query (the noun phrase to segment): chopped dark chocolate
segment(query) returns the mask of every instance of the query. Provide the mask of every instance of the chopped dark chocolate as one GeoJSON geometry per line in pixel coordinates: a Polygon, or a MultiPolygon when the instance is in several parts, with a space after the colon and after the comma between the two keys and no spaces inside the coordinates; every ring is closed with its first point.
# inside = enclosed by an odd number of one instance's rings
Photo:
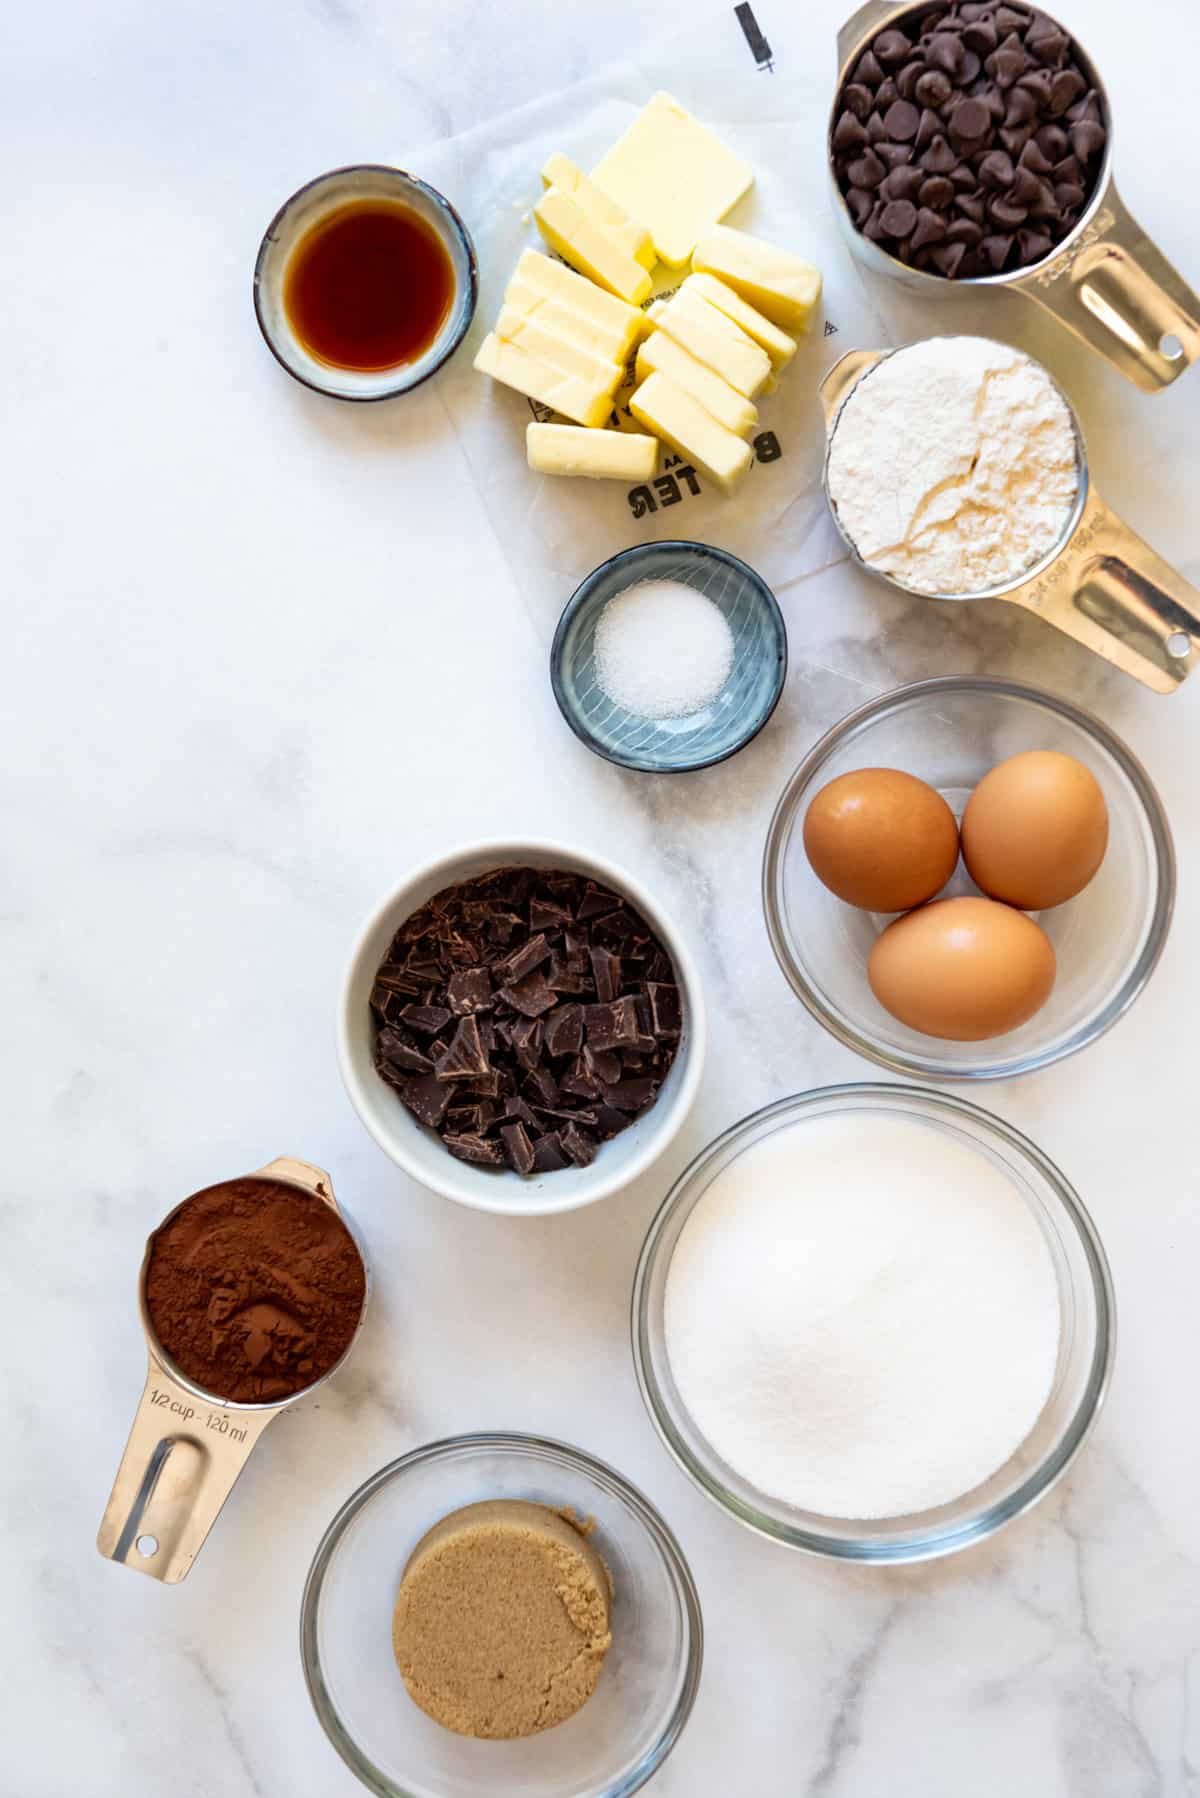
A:
{"type": "MultiPolygon", "coordinates": [[[[677,1050],[683,1012],[671,960],[642,917],[620,895],[578,874],[510,866],[438,893],[400,926],[381,963],[370,993],[375,1068],[415,1117],[441,1135],[449,1153],[473,1165],[530,1175],[589,1165],[602,1143],[623,1130],[653,1102],[677,1050]]],[[[875,80],[879,106],[897,129],[912,122],[897,107],[913,99],[912,91],[887,95],[882,71],[875,80]]],[[[1076,175],[1065,133],[1059,146],[1053,180],[1066,187],[1076,175]]],[[[944,191],[923,192],[932,176],[917,170],[921,206],[943,201],[944,191]]],[[[1083,94],[1071,100],[1067,126],[1087,118],[1083,94]]],[[[1019,204],[1015,183],[1003,199],[1019,204]]]]}

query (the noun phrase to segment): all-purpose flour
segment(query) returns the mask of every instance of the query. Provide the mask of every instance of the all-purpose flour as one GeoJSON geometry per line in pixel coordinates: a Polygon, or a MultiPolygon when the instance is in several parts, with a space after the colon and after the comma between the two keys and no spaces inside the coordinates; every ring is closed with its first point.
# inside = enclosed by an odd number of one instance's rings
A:
{"type": "Polygon", "coordinates": [[[1045,369],[1022,352],[987,339],[960,336],[929,339],[891,354],[860,381],[842,407],[830,444],[828,490],[842,527],[864,562],[929,595],[982,592],[1016,578],[1054,548],[1062,536],[1076,499],[1078,480],[1076,438],[1069,410],[1045,369]]]}
{"type": "Polygon", "coordinates": [[[996,1472],[1028,1434],[1049,1394],[1056,1364],[1060,1319],[1055,1273],[1041,1230],[1011,1179],[978,1151],[934,1128],[899,1118],[859,1113],[794,1123],[742,1154],[713,1182],[690,1216],[674,1250],[665,1291],[666,1342],[672,1373],[688,1411],[718,1454],[759,1490],[809,1511],[852,1520],[898,1516],[954,1500],[996,1472]]]}

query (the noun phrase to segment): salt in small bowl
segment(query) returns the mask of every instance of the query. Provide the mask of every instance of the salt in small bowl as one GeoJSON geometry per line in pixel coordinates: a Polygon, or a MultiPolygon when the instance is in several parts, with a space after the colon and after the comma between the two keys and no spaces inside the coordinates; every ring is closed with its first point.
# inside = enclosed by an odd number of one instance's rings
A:
{"type": "Polygon", "coordinates": [[[550,656],[551,681],[558,706],[570,728],[589,749],[616,765],[639,771],[666,773],[697,770],[724,761],[750,742],[768,722],[782,693],[787,671],[787,629],[773,592],[753,569],[724,550],[696,542],[669,540],[636,546],[616,554],[589,574],[566,605],[557,628],[550,656]],[[646,580],[683,581],[719,607],[733,635],[734,653],[729,675],[717,695],[699,710],[676,718],[650,719],[620,707],[604,690],[597,677],[594,649],[596,626],[608,603],[621,593],[646,580]]]}

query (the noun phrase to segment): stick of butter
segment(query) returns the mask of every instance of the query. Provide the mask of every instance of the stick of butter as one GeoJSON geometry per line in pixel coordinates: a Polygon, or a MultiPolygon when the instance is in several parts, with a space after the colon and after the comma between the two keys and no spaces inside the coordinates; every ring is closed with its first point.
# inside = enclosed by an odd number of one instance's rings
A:
{"type": "Polygon", "coordinates": [[[685,280],[681,291],[697,293],[740,328],[766,352],[776,373],[781,372],[791,360],[797,349],[796,341],[747,302],[723,281],[708,273],[694,273],[685,280]]]}
{"type": "Polygon", "coordinates": [[[569,338],[558,335],[538,318],[525,316],[506,304],[502,308],[495,326],[495,335],[504,342],[512,343],[565,373],[577,376],[593,389],[613,392],[624,372],[624,364],[611,359],[604,359],[569,338]]]}
{"type": "Polygon", "coordinates": [[[632,393],[629,409],[640,422],[708,476],[726,492],[730,492],[752,462],[751,450],[746,442],[717,422],[701,403],[661,372],[655,372],[632,393]]]}
{"type": "Polygon", "coordinates": [[[615,238],[626,252],[647,269],[653,269],[657,256],[649,231],[629,217],[622,207],[604,193],[572,162],[563,153],[557,152],[550,156],[540,172],[545,188],[553,186],[573,195],[581,207],[615,238]]]}
{"type": "Polygon", "coordinates": [[[528,248],[522,252],[512,279],[614,330],[633,330],[632,344],[644,324],[644,316],[639,309],[620,299],[562,264],[528,248]]]}
{"type": "Polygon", "coordinates": [[[666,93],[659,92],[650,101],[592,173],[592,183],[648,229],[660,258],[674,267],[686,264],[700,234],[729,211],[753,184],[753,170],[666,93]]]}
{"type": "Polygon", "coordinates": [[[659,446],[656,437],[636,433],[587,429],[574,426],[531,422],[527,427],[526,437],[528,466],[543,474],[619,479],[631,482],[645,482],[656,473],[659,446]]]}
{"type": "Polygon", "coordinates": [[[577,376],[566,373],[514,344],[489,334],[484,340],[475,358],[474,367],[519,392],[588,427],[595,428],[605,424],[611,410],[612,390],[592,388],[577,376]]]}
{"type": "Polygon", "coordinates": [[[771,375],[771,364],[767,354],[736,325],[697,293],[687,291],[686,284],[670,301],[656,303],[647,314],[652,322],[673,337],[691,354],[712,369],[740,393],[751,399],[764,388],[771,375]]]}
{"type": "Polygon", "coordinates": [[[503,306],[607,362],[626,363],[642,329],[643,313],[627,307],[630,322],[618,329],[602,323],[575,308],[540,292],[514,277],[505,292],[503,306]]]}
{"type": "Polygon", "coordinates": [[[770,320],[792,334],[806,329],[821,298],[821,272],[803,259],[729,227],[715,225],[696,242],[692,267],[719,278],[770,320]]]}
{"type": "Polygon", "coordinates": [[[636,365],[637,379],[645,381],[653,372],[661,372],[696,399],[719,423],[740,436],[748,435],[758,421],[757,409],[751,401],[737,391],[712,369],[699,361],[664,330],[654,330],[639,348],[636,365]]]}
{"type": "Polygon", "coordinates": [[[545,192],[534,208],[534,217],[544,241],[575,269],[632,305],[640,305],[649,295],[652,284],[649,272],[620,246],[613,237],[586,212],[573,195],[553,187],[545,192]]]}

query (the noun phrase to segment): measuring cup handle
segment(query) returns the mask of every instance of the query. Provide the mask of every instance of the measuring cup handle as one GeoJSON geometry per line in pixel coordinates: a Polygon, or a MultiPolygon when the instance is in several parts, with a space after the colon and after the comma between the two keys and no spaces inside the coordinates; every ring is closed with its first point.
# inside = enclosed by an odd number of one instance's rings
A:
{"type": "Polygon", "coordinates": [[[319,1167],[297,1158],[284,1156],[277,1158],[257,1170],[257,1174],[267,1178],[275,1178],[303,1188],[311,1192],[330,1206],[335,1212],[339,1211],[329,1174],[319,1167]]]}
{"type": "Polygon", "coordinates": [[[1188,285],[1128,211],[1110,177],[1087,224],[1057,257],[1022,280],[1021,288],[1143,390],[1156,393],[1175,381],[1200,355],[1200,296],[1188,285]]]}
{"type": "Polygon", "coordinates": [[[1091,487],[1079,525],[1062,554],[1043,573],[1007,596],[1159,693],[1173,693],[1200,658],[1200,593],[1121,520],[1091,487]]]}
{"type": "Polygon", "coordinates": [[[100,1554],[168,1584],[180,1582],[186,1575],[255,1444],[280,1407],[233,1411],[192,1394],[166,1374],[151,1356],[146,1384],[98,1533],[97,1544],[100,1554]]]}

